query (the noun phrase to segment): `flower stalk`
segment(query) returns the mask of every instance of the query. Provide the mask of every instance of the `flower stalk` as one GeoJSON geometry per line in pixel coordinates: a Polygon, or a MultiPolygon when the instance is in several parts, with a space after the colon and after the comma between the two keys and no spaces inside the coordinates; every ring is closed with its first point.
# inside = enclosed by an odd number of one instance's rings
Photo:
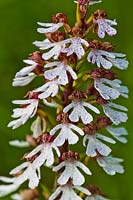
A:
{"type": "Polygon", "coordinates": [[[0,197],[8,195],[18,190],[18,192],[10,197],[15,200],[25,200],[27,199],[38,200],[43,197],[44,199],[51,200],[108,200],[108,195],[103,194],[99,188],[93,185],[86,185],[85,174],[87,175],[89,182],[89,177],[94,172],[89,170],[90,166],[89,160],[93,159],[108,175],[122,174],[124,170],[122,165],[123,159],[117,158],[111,155],[112,150],[109,144],[115,145],[117,141],[124,143],[128,142],[125,136],[128,134],[125,128],[117,126],[122,122],[127,122],[127,108],[121,105],[114,103],[118,97],[128,98],[128,89],[112,70],[115,67],[121,70],[127,69],[128,65],[125,54],[114,52],[115,47],[109,42],[103,42],[103,38],[107,35],[112,37],[117,34],[117,30],[113,27],[117,25],[116,20],[109,20],[104,10],[97,10],[91,14],[89,12],[89,6],[99,3],[102,1],[79,0],[74,2],[77,4],[75,25],[71,28],[65,14],[61,13],[52,16],[52,23],[47,23],[37,22],[40,27],[36,30],[45,37],[43,41],[36,41],[32,43],[40,49],[32,54],[23,62],[27,65],[16,74],[12,84],[14,87],[19,86],[25,86],[32,82],[33,79],[40,79],[41,86],[34,88],[27,92],[23,100],[15,100],[12,102],[20,107],[13,109],[13,120],[7,126],[15,129],[25,124],[29,119],[33,120],[31,127],[31,135],[26,135],[26,141],[10,141],[11,146],[24,147],[31,147],[31,151],[26,153],[23,158],[24,162],[12,170],[9,178],[0,176],[0,181],[4,183],[0,187],[0,197]],[[46,185],[45,179],[49,178],[46,171],[44,178],[41,172],[41,168],[48,168],[55,174],[53,182],[50,188],[46,185]],[[21,191],[19,189],[24,182],[28,182],[28,189],[21,191]],[[76,148],[77,143],[81,148],[74,152],[73,145],[76,148]],[[103,129],[106,131],[107,135],[102,134],[103,129]],[[93,34],[93,38],[90,38],[90,34],[93,34]]]}

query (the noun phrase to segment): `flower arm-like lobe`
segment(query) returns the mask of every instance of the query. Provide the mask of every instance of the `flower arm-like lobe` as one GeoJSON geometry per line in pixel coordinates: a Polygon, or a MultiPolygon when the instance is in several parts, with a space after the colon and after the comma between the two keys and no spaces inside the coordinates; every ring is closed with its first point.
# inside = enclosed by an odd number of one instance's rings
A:
{"type": "Polygon", "coordinates": [[[21,148],[25,147],[29,147],[29,143],[26,141],[13,140],[8,142],[10,143],[9,144],[12,146],[19,147],[23,147],[21,148]]]}
{"type": "Polygon", "coordinates": [[[83,187],[79,186],[74,186],[72,187],[80,191],[86,195],[91,195],[90,191],[87,189],[83,187]]]}
{"type": "Polygon", "coordinates": [[[28,167],[28,162],[25,162],[23,163],[9,172],[11,173],[9,174],[13,175],[18,173],[25,168],[28,167]]]}
{"type": "Polygon", "coordinates": [[[128,118],[127,115],[127,113],[124,113],[127,111],[127,108],[123,106],[116,104],[115,104],[111,102],[112,103],[110,103],[103,105],[103,108],[105,115],[106,113],[106,117],[107,115],[115,125],[118,125],[122,122],[126,122],[128,118]],[[114,110],[113,108],[117,109],[119,110],[114,110]],[[124,110],[125,112],[123,112],[124,110]]]}
{"type": "Polygon", "coordinates": [[[120,84],[119,87],[114,87],[113,84],[115,82],[108,80],[106,81],[105,79],[101,78],[99,79],[95,79],[94,82],[94,86],[96,89],[105,100],[115,99],[119,97],[120,95],[120,94],[119,90],[120,84]]]}
{"type": "Polygon", "coordinates": [[[2,197],[6,196],[15,191],[19,188],[20,185],[11,184],[9,185],[0,185],[0,197],[2,197]]]}
{"type": "Polygon", "coordinates": [[[101,39],[105,37],[105,33],[106,33],[110,36],[113,36],[117,34],[117,32],[115,28],[111,27],[113,25],[117,25],[117,23],[114,19],[114,22],[113,20],[103,19],[99,19],[97,20],[96,21],[97,25],[98,23],[98,35],[100,39],[101,37],[101,39]]]}
{"type": "Polygon", "coordinates": [[[0,181],[7,183],[13,183],[14,182],[14,178],[4,177],[5,176],[0,176],[0,181]]]}
{"type": "Polygon", "coordinates": [[[27,66],[23,68],[18,72],[16,73],[15,77],[22,77],[27,75],[33,71],[36,67],[38,64],[35,62],[31,60],[23,60],[23,63],[24,61],[27,65],[28,64],[32,66],[27,66]]]}
{"type": "Polygon", "coordinates": [[[23,77],[15,77],[13,80],[12,86],[16,87],[19,86],[25,86],[29,84],[36,76],[35,74],[31,72],[32,73],[30,73],[27,75],[23,77]]]}
{"type": "Polygon", "coordinates": [[[29,153],[24,157],[26,158],[30,158],[37,154],[38,153],[42,150],[43,150],[44,147],[45,149],[45,144],[41,144],[36,147],[29,153]]]}
{"type": "Polygon", "coordinates": [[[54,135],[58,130],[62,129],[62,124],[58,124],[58,125],[51,129],[50,131],[50,135],[54,135]]]}
{"type": "Polygon", "coordinates": [[[40,99],[44,99],[49,97],[50,96],[55,97],[58,92],[59,86],[57,81],[50,81],[44,84],[44,85],[36,89],[35,88],[35,92],[43,92],[38,96],[39,98],[40,99]]]}
{"type": "Polygon", "coordinates": [[[36,138],[41,135],[41,133],[45,132],[46,128],[46,122],[45,118],[41,118],[40,116],[37,116],[36,120],[32,123],[31,128],[32,133],[33,131],[33,137],[36,138]]]}
{"type": "Polygon", "coordinates": [[[28,183],[29,188],[34,189],[38,186],[39,182],[39,177],[37,175],[36,171],[31,168],[30,172],[29,173],[29,185],[28,183]]]}
{"type": "Polygon", "coordinates": [[[59,187],[57,187],[57,188],[54,192],[49,198],[49,200],[55,200],[57,197],[61,192],[61,188],[59,187]]]}
{"type": "Polygon", "coordinates": [[[96,138],[97,138],[109,143],[114,144],[116,143],[114,139],[113,141],[113,139],[98,133],[96,133],[96,138]]]}
{"type": "Polygon", "coordinates": [[[52,47],[53,47],[53,43],[51,43],[49,39],[46,39],[42,41],[37,41],[33,42],[34,45],[38,47],[42,50],[46,50],[52,47]]]}
{"type": "Polygon", "coordinates": [[[87,196],[85,199],[86,200],[111,200],[109,199],[108,199],[102,196],[96,194],[96,195],[87,196]]]}
{"type": "Polygon", "coordinates": [[[66,113],[70,110],[75,106],[74,102],[71,103],[64,108],[63,111],[65,113],[66,113]]]}
{"type": "Polygon", "coordinates": [[[11,199],[14,200],[23,200],[21,195],[17,193],[16,193],[12,195],[11,194],[11,199]]]}
{"type": "MultiPolygon", "coordinates": [[[[54,162],[53,146],[53,144],[49,143],[47,145],[46,143],[42,150],[40,154],[33,162],[33,166],[35,169],[39,168],[44,164],[49,167],[52,166],[52,165],[54,162]]],[[[55,148],[57,153],[60,154],[58,150],[57,152],[57,148],[55,148]]]]}
{"type": "Polygon", "coordinates": [[[66,161],[61,162],[59,165],[58,165],[54,167],[53,166],[53,171],[57,172],[58,171],[64,167],[65,167],[66,163],[66,161]]]}
{"type": "Polygon", "coordinates": [[[88,168],[82,163],[78,161],[75,162],[75,163],[77,167],[78,167],[84,171],[87,175],[92,175],[92,174],[88,168]]]}
{"type": "MultiPolygon", "coordinates": [[[[73,185],[80,185],[84,184],[85,180],[85,178],[84,177],[78,169],[78,168],[74,166],[74,168],[72,165],[72,172],[71,177],[73,181],[73,185]]],[[[69,170],[68,169],[67,173],[70,174],[69,170]]]]}
{"type": "MultiPolygon", "coordinates": [[[[55,138],[54,143],[56,146],[60,146],[64,144],[65,143],[65,139],[66,141],[67,139],[69,144],[73,144],[77,143],[79,139],[77,135],[71,130],[70,125],[72,124],[62,124],[60,128],[60,126],[61,125],[57,125],[57,129],[58,127],[59,126],[59,129],[61,129],[57,137],[55,138]]],[[[56,130],[56,127],[55,128],[56,130]]]]}
{"type": "Polygon", "coordinates": [[[55,23],[57,24],[51,23],[44,23],[38,22],[38,25],[45,27],[43,28],[39,28],[36,30],[40,33],[44,33],[42,34],[48,33],[52,33],[56,31],[61,27],[63,26],[63,23],[55,23]]]}
{"type": "Polygon", "coordinates": [[[84,102],[81,104],[85,107],[89,108],[90,109],[94,112],[98,114],[100,114],[100,111],[94,106],[89,103],[85,102],[84,102]]]}
{"type": "Polygon", "coordinates": [[[77,126],[73,124],[69,124],[69,128],[75,131],[81,135],[82,137],[84,134],[84,133],[82,129],[77,126]]]}
{"type": "Polygon", "coordinates": [[[28,119],[33,117],[36,113],[39,101],[36,99],[31,99],[27,100],[14,100],[13,103],[16,104],[28,105],[24,108],[17,108],[13,109],[13,113],[12,117],[15,118],[21,117],[20,118],[12,121],[8,124],[8,127],[12,127],[14,129],[18,127],[23,124],[25,124],[28,119]]]}
{"type": "Polygon", "coordinates": [[[114,138],[123,143],[127,143],[127,139],[124,137],[122,137],[128,135],[128,133],[126,129],[122,127],[120,127],[116,128],[118,127],[115,128],[110,126],[105,129],[114,137],[114,138]]]}
{"type": "Polygon", "coordinates": [[[116,174],[116,173],[120,173],[120,174],[124,173],[124,169],[122,165],[120,165],[120,162],[124,161],[123,160],[118,158],[114,158],[110,156],[106,156],[108,157],[103,157],[103,158],[101,157],[97,158],[97,163],[98,161],[99,166],[101,166],[105,172],[109,175],[113,175],[112,176],[116,174]]]}
{"type": "Polygon", "coordinates": [[[78,122],[80,117],[81,109],[81,108],[76,107],[76,103],[75,106],[72,111],[70,115],[69,114],[69,119],[73,122],[78,122]]]}
{"type": "Polygon", "coordinates": [[[71,75],[74,80],[78,79],[77,78],[77,75],[73,69],[71,69],[73,68],[68,65],[66,65],[66,69],[71,75]]]}
{"type": "Polygon", "coordinates": [[[101,155],[105,156],[108,156],[110,154],[111,150],[111,148],[106,145],[99,140],[95,138],[97,137],[95,136],[87,136],[89,140],[87,145],[86,154],[91,157],[95,157],[97,154],[97,150],[101,155]]]}
{"type": "Polygon", "coordinates": [[[47,152],[43,151],[42,151],[40,155],[33,161],[33,167],[36,169],[40,167],[44,164],[45,164],[47,157],[47,152]]]}

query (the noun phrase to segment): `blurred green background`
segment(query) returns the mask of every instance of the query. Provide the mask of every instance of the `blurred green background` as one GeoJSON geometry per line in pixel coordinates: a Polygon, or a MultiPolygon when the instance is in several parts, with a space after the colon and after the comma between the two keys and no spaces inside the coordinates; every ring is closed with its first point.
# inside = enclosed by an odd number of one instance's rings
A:
{"type": "MultiPolygon", "coordinates": [[[[33,41],[38,40],[43,38],[36,31],[37,26],[36,21],[46,22],[50,22],[51,15],[59,12],[63,12],[67,14],[69,21],[73,23],[75,19],[75,5],[72,0],[37,0],[0,0],[0,77],[0,148],[0,175],[8,175],[8,171],[15,167],[20,162],[20,158],[26,150],[16,149],[18,148],[9,147],[8,141],[16,138],[24,138],[25,134],[29,133],[29,129],[30,123],[14,131],[8,128],[7,125],[11,119],[10,115],[11,115],[13,106],[10,102],[14,99],[21,99],[25,93],[29,86],[21,88],[14,88],[11,86],[12,80],[15,74],[23,65],[22,60],[27,58],[27,55],[37,49],[32,44],[33,41]]],[[[130,92],[130,96],[129,100],[119,100],[119,102],[129,108],[129,121],[123,125],[127,127],[129,133],[128,140],[130,141],[125,145],[118,143],[113,148],[113,156],[123,157],[125,160],[124,164],[125,168],[125,172],[124,175],[118,175],[111,177],[107,175],[99,168],[94,164],[90,165],[91,171],[93,172],[93,176],[88,178],[88,182],[99,185],[106,194],[113,200],[133,200],[132,189],[132,169],[133,157],[132,155],[133,149],[131,148],[133,144],[132,123],[133,93],[133,69],[131,65],[133,61],[132,51],[133,35],[133,25],[131,16],[132,12],[133,3],[131,0],[125,1],[117,0],[103,0],[103,3],[92,7],[92,11],[98,8],[103,8],[108,11],[108,15],[110,19],[116,18],[118,22],[118,35],[110,39],[112,43],[117,45],[117,51],[126,53],[130,62],[130,66],[127,71],[119,71],[119,76],[125,84],[129,86],[130,92]]],[[[11,199],[8,196],[5,200],[11,199]]]]}

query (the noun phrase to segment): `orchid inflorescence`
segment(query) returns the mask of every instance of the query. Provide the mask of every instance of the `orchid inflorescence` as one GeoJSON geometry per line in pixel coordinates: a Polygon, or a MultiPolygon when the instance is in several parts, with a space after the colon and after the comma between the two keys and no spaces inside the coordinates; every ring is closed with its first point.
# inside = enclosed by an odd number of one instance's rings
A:
{"type": "MultiPolygon", "coordinates": [[[[118,158],[111,156],[112,149],[105,143],[115,144],[117,140],[123,143],[127,142],[126,136],[128,131],[123,127],[116,127],[121,123],[127,121],[127,108],[114,102],[119,96],[128,98],[128,88],[122,84],[122,82],[112,70],[113,66],[124,71],[128,66],[128,62],[124,53],[114,53],[114,46],[109,42],[101,41],[106,35],[113,36],[117,34],[117,30],[113,27],[117,25],[116,20],[109,20],[104,10],[96,10],[88,19],[88,11],[90,6],[102,1],[79,0],[75,2],[77,7],[76,14],[76,22],[73,28],[71,27],[65,14],[61,13],[52,16],[52,23],[45,23],[37,22],[40,27],[36,30],[46,38],[42,41],[35,41],[33,44],[41,50],[29,55],[28,59],[24,60],[26,66],[16,73],[12,86],[25,86],[32,82],[32,80],[37,78],[42,77],[42,85],[30,91],[28,91],[23,100],[14,100],[13,103],[21,106],[13,110],[13,120],[7,126],[15,129],[26,123],[31,118],[35,118],[31,126],[32,135],[26,135],[26,141],[20,141],[18,140],[10,141],[10,145],[20,147],[29,147],[34,148],[25,154],[23,158],[24,162],[14,169],[10,171],[11,178],[1,176],[0,179],[4,184],[0,186],[0,197],[7,195],[14,192],[26,181],[28,181],[28,188],[12,195],[11,198],[15,200],[38,199],[42,198],[52,200],[108,200],[107,196],[102,193],[99,188],[91,184],[82,186],[85,182],[85,178],[83,174],[93,175],[89,168],[89,160],[93,159],[107,174],[112,175],[125,172],[122,165],[123,159],[118,158]],[[50,190],[42,179],[41,170],[43,166],[50,168],[55,174],[55,180],[53,184],[53,188],[50,190]],[[83,148],[83,152],[77,152],[77,144],[83,148]],[[103,128],[111,137],[102,133],[103,128]],[[94,40],[93,36],[97,37],[94,40]]],[[[48,178],[46,173],[45,178],[48,178]]]]}

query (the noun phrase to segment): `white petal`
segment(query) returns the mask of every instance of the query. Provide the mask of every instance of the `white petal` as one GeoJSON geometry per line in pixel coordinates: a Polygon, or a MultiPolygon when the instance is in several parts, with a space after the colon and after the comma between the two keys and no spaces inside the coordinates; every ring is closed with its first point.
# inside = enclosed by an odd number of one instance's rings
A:
{"type": "Polygon", "coordinates": [[[73,103],[71,103],[64,108],[63,111],[64,112],[66,113],[76,105],[72,102],[73,103]]]}
{"type": "Polygon", "coordinates": [[[86,111],[84,107],[82,107],[81,112],[81,119],[84,124],[89,124],[93,119],[92,115],[86,111]]]}
{"type": "Polygon", "coordinates": [[[18,173],[22,170],[28,166],[28,162],[25,162],[23,163],[17,167],[10,171],[10,174],[13,175],[18,173]]]}
{"type": "MultiPolygon", "coordinates": [[[[69,114],[69,119],[73,122],[78,122],[79,121],[80,113],[80,109],[79,111],[80,107],[79,109],[76,107],[74,107],[70,115],[69,114]]],[[[69,103],[68,107],[70,105],[69,103]]],[[[66,106],[65,108],[67,108],[66,106]]]]}
{"type": "Polygon", "coordinates": [[[107,142],[114,144],[116,143],[113,139],[108,137],[101,134],[96,133],[96,138],[100,139],[107,142]]]}
{"type": "Polygon", "coordinates": [[[97,1],[90,1],[89,5],[95,5],[93,4],[101,3],[103,1],[101,0],[97,1]]]}
{"type": "Polygon", "coordinates": [[[122,136],[128,135],[127,130],[125,128],[121,127],[115,128],[111,127],[107,127],[106,130],[115,138],[119,141],[123,143],[127,143],[127,139],[124,137],[122,136]]]}
{"type": "Polygon", "coordinates": [[[86,174],[91,175],[92,174],[88,168],[82,163],[78,161],[76,161],[76,166],[82,169],[86,174]]]}
{"type": "Polygon", "coordinates": [[[126,122],[128,118],[126,113],[112,109],[111,106],[115,108],[117,108],[124,111],[126,111],[128,110],[124,107],[116,104],[112,106],[112,102],[111,104],[107,104],[103,106],[103,109],[105,113],[112,121],[115,125],[117,125],[121,123],[122,122],[126,122]]]}
{"type": "Polygon", "coordinates": [[[49,200],[56,200],[54,199],[58,197],[57,196],[61,193],[61,190],[59,186],[49,198],[49,200]]]}
{"type": "Polygon", "coordinates": [[[7,183],[13,183],[14,182],[14,178],[4,177],[5,176],[0,176],[0,181],[7,183]]]}
{"type": "Polygon", "coordinates": [[[62,124],[59,124],[56,126],[52,129],[51,128],[50,135],[54,135],[56,132],[62,128],[62,124]]]}
{"type": "Polygon", "coordinates": [[[72,129],[78,133],[83,136],[84,134],[83,130],[77,126],[73,124],[69,124],[69,128],[72,129]]]}
{"type": "MultiPolygon", "coordinates": [[[[66,184],[71,176],[71,171],[68,171],[69,170],[65,168],[65,169],[61,174],[57,181],[60,185],[62,185],[66,184]],[[69,172],[70,172],[70,173],[69,174],[69,172]]],[[[70,170],[70,168],[68,169],[70,170]]]]}
{"type": "Polygon", "coordinates": [[[95,112],[95,113],[100,114],[100,111],[94,106],[89,103],[85,102],[83,102],[82,105],[90,109],[95,112]]]}
{"type": "Polygon", "coordinates": [[[19,147],[23,147],[21,148],[25,147],[29,147],[29,143],[26,141],[13,140],[8,143],[12,146],[19,147]]]}
{"type": "Polygon", "coordinates": [[[88,189],[85,188],[80,186],[74,186],[74,188],[80,191],[86,195],[90,195],[91,194],[88,189]]]}
{"type": "Polygon", "coordinates": [[[44,64],[44,68],[55,67],[53,66],[58,66],[61,62],[54,61],[56,62],[51,62],[46,64],[45,66],[44,64]]]}
{"type": "Polygon", "coordinates": [[[33,65],[38,64],[34,61],[29,59],[25,59],[24,61],[23,59],[23,62],[29,65],[33,65]]]}
{"type": "Polygon", "coordinates": [[[53,166],[53,171],[57,172],[58,171],[66,165],[66,161],[61,162],[59,165],[58,165],[54,167],[53,166]]]}
{"type": "Polygon", "coordinates": [[[36,138],[41,135],[42,132],[45,132],[46,128],[46,120],[45,119],[40,117],[41,116],[37,116],[36,120],[32,123],[31,128],[32,133],[33,131],[33,137],[36,138]]]}
{"type": "Polygon", "coordinates": [[[36,76],[34,73],[31,73],[26,76],[22,77],[15,77],[13,80],[12,86],[16,87],[19,86],[25,86],[29,84],[36,76]]]}
{"type": "Polygon", "coordinates": [[[76,167],[73,171],[72,177],[73,181],[73,185],[81,185],[85,182],[85,178],[84,177],[76,167]]]}
{"type": "Polygon", "coordinates": [[[11,184],[9,185],[0,185],[0,197],[3,197],[17,190],[19,186],[20,185],[11,184]]]}
{"type": "Polygon", "coordinates": [[[63,23],[56,23],[58,24],[50,23],[42,23],[38,22],[38,24],[44,27],[47,27],[45,28],[39,28],[36,30],[40,33],[44,33],[42,34],[47,33],[51,33],[56,31],[61,27],[63,26],[63,23]]]}
{"type": "Polygon", "coordinates": [[[16,194],[11,195],[11,199],[16,200],[23,200],[21,196],[21,195],[16,193],[16,194]]]}
{"type": "Polygon", "coordinates": [[[37,154],[38,153],[40,152],[38,151],[44,150],[42,149],[46,146],[43,144],[41,144],[39,145],[29,153],[24,157],[29,158],[37,154]]]}
{"type": "Polygon", "coordinates": [[[31,169],[30,174],[29,181],[29,185],[28,183],[29,188],[34,189],[38,186],[39,182],[39,179],[35,171],[36,170],[31,169]]]}

